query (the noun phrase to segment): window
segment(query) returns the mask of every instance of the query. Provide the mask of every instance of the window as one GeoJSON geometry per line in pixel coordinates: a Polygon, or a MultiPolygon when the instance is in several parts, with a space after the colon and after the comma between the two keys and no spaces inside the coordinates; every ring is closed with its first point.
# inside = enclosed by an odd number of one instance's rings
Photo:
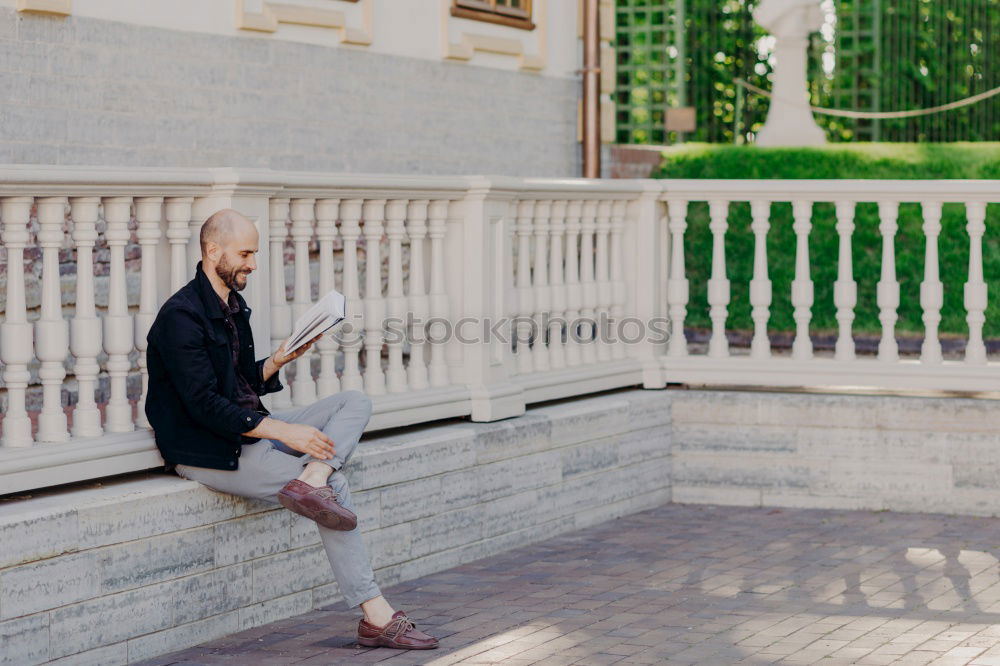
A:
{"type": "Polygon", "coordinates": [[[523,29],[531,30],[535,27],[531,20],[531,0],[454,0],[451,12],[452,16],[476,20],[486,21],[523,29]]]}

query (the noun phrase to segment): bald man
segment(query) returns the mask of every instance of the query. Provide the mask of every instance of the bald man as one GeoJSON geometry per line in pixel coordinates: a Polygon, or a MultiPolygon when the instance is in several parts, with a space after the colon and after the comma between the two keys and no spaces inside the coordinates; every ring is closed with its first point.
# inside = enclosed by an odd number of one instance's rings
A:
{"type": "Polygon", "coordinates": [[[200,239],[202,257],[193,280],[172,296],[160,310],[147,338],[149,385],[145,411],[155,433],[156,443],[169,469],[218,491],[275,503],[315,521],[341,593],[351,607],[361,606],[364,617],[359,623],[358,642],[364,646],[427,650],[438,646],[437,639],[417,630],[403,611],[395,611],[381,595],[357,523],[346,478],[341,469],[348,462],[371,415],[371,401],[360,391],[347,391],[320,400],[309,406],[269,414],[259,397],[282,389],[277,371],[306,352],[320,337],[288,354],[284,343],[266,359],[255,361],[249,309],[240,294],[256,266],[259,238],[254,224],[234,209],[217,211],[202,225],[200,239]]]}

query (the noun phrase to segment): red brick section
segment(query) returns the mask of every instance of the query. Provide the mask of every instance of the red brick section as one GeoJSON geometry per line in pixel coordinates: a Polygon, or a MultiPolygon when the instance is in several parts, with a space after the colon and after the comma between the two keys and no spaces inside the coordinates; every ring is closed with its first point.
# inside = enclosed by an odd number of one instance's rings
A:
{"type": "Polygon", "coordinates": [[[428,653],[359,648],[353,641],[358,616],[339,605],[237,634],[144,663],[149,665],[184,664],[430,664],[708,664],[1000,664],[1000,573],[995,555],[1000,551],[1000,519],[931,515],[670,505],[388,588],[387,597],[410,613],[420,627],[442,638],[442,648],[428,653]]]}

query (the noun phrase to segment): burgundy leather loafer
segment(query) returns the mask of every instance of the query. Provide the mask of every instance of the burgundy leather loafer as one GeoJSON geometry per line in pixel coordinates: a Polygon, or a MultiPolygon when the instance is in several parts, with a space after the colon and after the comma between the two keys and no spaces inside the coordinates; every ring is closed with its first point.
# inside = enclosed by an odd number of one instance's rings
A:
{"type": "Polygon", "coordinates": [[[358,633],[358,644],[367,647],[386,647],[400,649],[420,650],[437,648],[439,643],[437,639],[416,629],[414,624],[403,611],[397,611],[392,617],[391,621],[383,627],[376,626],[363,619],[359,622],[358,633]]]}
{"type": "Polygon", "coordinates": [[[314,487],[300,480],[296,479],[289,482],[278,493],[278,502],[287,509],[300,515],[304,516],[329,529],[341,531],[348,531],[354,529],[357,525],[357,518],[355,514],[338,503],[334,492],[330,486],[314,487]]]}

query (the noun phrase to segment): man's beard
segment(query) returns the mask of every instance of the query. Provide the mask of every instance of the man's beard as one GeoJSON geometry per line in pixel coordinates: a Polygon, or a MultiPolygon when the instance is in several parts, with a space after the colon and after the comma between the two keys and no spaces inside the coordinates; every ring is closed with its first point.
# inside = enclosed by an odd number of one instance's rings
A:
{"type": "Polygon", "coordinates": [[[234,291],[242,291],[247,285],[246,275],[248,275],[250,271],[244,271],[230,266],[224,254],[215,268],[216,274],[224,283],[228,288],[234,291]]]}

